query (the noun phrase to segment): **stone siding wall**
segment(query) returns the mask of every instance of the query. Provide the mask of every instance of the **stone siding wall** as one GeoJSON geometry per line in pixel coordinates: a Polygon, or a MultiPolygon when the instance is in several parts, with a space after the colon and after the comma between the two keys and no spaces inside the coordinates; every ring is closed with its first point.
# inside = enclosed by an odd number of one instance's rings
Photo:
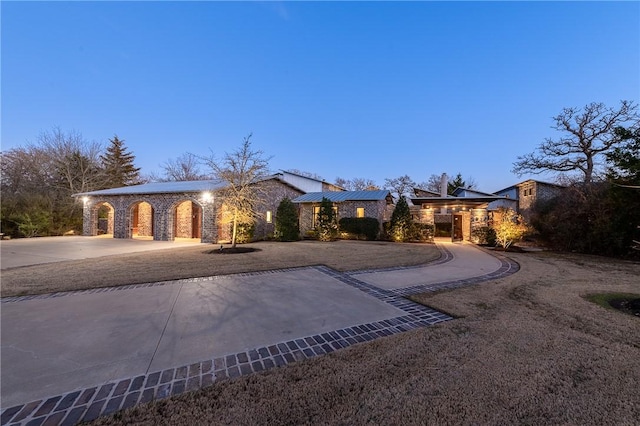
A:
{"type": "MultiPolygon", "coordinates": [[[[384,222],[388,220],[386,216],[390,216],[388,212],[387,204],[385,200],[372,200],[370,201],[347,201],[333,204],[338,207],[338,219],[348,217],[352,218],[357,217],[357,208],[364,208],[364,217],[376,218],[380,223],[381,229],[384,222]]],[[[313,226],[314,220],[313,215],[314,207],[319,207],[321,203],[299,203],[299,219],[301,234],[304,236],[306,232],[313,230],[313,226]]]]}
{"type": "Polygon", "coordinates": [[[192,202],[183,202],[176,207],[176,219],[175,217],[176,225],[175,238],[192,238],[193,232],[193,217],[194,211],[192,202]]]}
{"type": "Polygon", "coordinates": [[[303,194],[303,192],[293,188],[279,181],[273,180],[263,182],[262,187],[264,194],[264,199],[259,207],[254,234],[254,239],[265,239],[273,235],[275,231],[276,216],[278,207],[281,201],[285,198],[292,200],[303,194]],[[266,222],[267,211],[271,211],[271,223],[266,222]]]}
{"type": "Polygon", "coordinates": [[[146,221],[142,223],[139,216],[138,235],[151,234],[154,240],[163,241],[173,241],[175,237],[174,232],[175,227],[174,223],[176,207],[184,201],[191,201],[199,205],[202,211],[202,217],[201,242],[206,243],[217,242],[217,229],[215,225],[216,203],[202,200],[199,193],[173,193],[171,194],[137,195],[128,195],[106,196],[92,198],[84,204],[83,215],[83,235],[97,235],[98,211],[101,204],[107,203],[114,207],[113,220],[113,232],[114,238],[133,238],[133,216],[135,207],[138,203],[145,202],[149,204],[150,208],[143,207],[141,210],[144,217],[149,217],[152,208],[153,226],[152,235],[147,229],[151,227],[146,221]],[[142,234],[140,230],[141,223],[143,225],[142,234]]]}
{"type": "MultiPolygon", "coordinates": [[[[153,236],[153,209],[150,203],[146,202],[141,202],[137,207],[137,235],[141,237],[153,236]]],[[[135,208],[131,210],[131,214],[134,215],[136,210],[135,208]]],[[[135,220],[132,216],[131,221],[135,224],[135,220]]],[[[132,232],[136,232],[135,228],[132,232]]]]}
{"type": "Polygon", "coordinates": [[[518,187],[518,212],[524,217],[527,222],[530,220],[531,212],[537,200],[548,200],[558,195],[562,190],[562,188],[557,186],[531,180],[524,183],[518,187]]]}

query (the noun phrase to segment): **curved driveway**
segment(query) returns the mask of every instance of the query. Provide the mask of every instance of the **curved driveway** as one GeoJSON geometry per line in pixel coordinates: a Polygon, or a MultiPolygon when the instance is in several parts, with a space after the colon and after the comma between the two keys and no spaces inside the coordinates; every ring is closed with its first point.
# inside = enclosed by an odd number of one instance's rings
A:
{"type": "Polygon", "coordinates": [[[323,354],[357,343],[449,320],[449,316],[405,299],[402,295],[470,284],[507,275],[517,270],[517,264],[504,257],[496,257],[471,244],[437,244],[444,255],[442,259],[426,266],[355,272],[347,275],[322,266],[214,277],[37,296],[2,299],[1,324],[2,329],[1,382],[2,424],[18,422],[24,424],[34,419],[60,424],[87,420],[140,403],[208,385],[222,378],[239,376],[323,354]]]}

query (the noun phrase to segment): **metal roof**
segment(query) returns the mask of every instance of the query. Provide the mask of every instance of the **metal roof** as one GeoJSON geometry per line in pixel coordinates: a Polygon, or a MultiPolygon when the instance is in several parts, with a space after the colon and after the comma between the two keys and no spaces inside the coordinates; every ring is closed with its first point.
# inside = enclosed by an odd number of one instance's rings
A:
{"type": "Polygon", "coordinates": [[[321,202],[323,198],[327,198],[332,202],[357,201],[368,201],[385,200],[391,193],[387,190],[377,190],[369,191],[364,190],[360,191],[335,191],[313,192],[302,195],[292,200],[294,203],[315,202],[321,202]]]}
{"type": "Polygon", "coordinates": [[[206,180],[204,181],[185,181],[163,182],[155,182],[137,185],[100,190],[74,194],[74,196],[88,196],[111,195],[124,195],[147,194],[170,193],[177,193],[184,192],[189,193],[193,192],[212,191],[225,187],[224,183],[212,180],[206,180]]]}
{"type": "Polygon", "coordinates": [[[451,207],[455,206],[464,207],[478,207],[489,203],[493,201],[504,200],[514,201],[502,196],[475,196],[473,197],[417,197],[411,198],[412,203],[415,205],[429,204],[432,208],[451,207]]]}

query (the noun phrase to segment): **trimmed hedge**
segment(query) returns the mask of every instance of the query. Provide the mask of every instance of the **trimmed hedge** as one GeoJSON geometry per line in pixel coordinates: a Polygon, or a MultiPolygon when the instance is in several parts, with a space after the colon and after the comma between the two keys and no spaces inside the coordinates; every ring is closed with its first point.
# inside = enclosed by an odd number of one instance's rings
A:
{"type": "Polygon", "coordinates": [[[358,238],[363,237],[367,240],[374,240],[377,238],[380,228],[379,221],[375,218],[366,217],[362,218],[341,218],[339,221],[339,227],[341,232],[357,235],[358,238]]]}

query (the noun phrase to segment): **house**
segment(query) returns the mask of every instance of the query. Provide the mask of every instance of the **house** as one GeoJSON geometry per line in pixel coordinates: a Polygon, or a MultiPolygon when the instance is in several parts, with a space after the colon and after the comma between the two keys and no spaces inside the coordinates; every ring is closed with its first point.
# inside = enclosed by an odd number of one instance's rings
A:
{"type": "Polygon", "coordinates": [[[381,227],[383,222],[389,221],[394,208],[393,201],[390,191],[386,190],[364,190],[360,191],[329,191],[308,193],[300,196],[291,201],[299,206],[299,218],[300,230],[303,235],[316,227],[316,222],[320,209],[321,201],[325,198],[332,202],[338,219],[345,217],[353,217],[357,218],[369,217],[377,219],[381,227]]]}
{"type": "MultiPolygon", "coordinates": [[[[73,194],[83,202],[83,235],[92,236],[102,234],[109,234],[116,238],[142,238],[163,241],[172,241],[178,238],[198,239],[204,243],[230,241],[230,214],[221,198],[216,194],[226,185],[212,180],[203,181],[159,182],[73,194]]],[[[256,238],[264,238],[274,232],[274,214],[281,200],[286,197],[294,199],[312,189],[331,192],[342,190],[338,186],[316,179],[284,171],[278,172],[255,183],[262,186],[264,195],[259,208],[259,217],[256,221],[254,234],[256,238]]]]}
{"type": "MultiPolygon", "coordinates": [[[[501,206],[512,208],[524,217],[526,221],[529,221],[531,216],[531,210],[538,200],[548,200],[560,194],[565,187],[561,185],[530,179],[524,181],[495,192],[496,195],[500,195],[510,201],[501,206]]],[[[502,204],[495,204],[490,207],[494,209],[502,204]]]]}
{"type": "Polygon", "coordinates": [[[415,192],[415,197],[411,198],[412,205],[410,208],[413,219],[417,222],[434,226],[434,236],[450,238],[455,241],[471,241],[474,229],[485,227],[489,225],[489,207],[491,203],[507,201],[506,197],[494,194],[485,193],[474,189],[466,188],[456,188],[451,196],[447,194],[447,181],[446,174],[442,174],[440,194],[430,191],[420,190],[415,192]]]}
{"type": "MultiPolygon", "coordinates": [[[[227,242],[231,239],[231,213],[219,194],[225,183],[208,180],[204,181],[159,182],[73,194],[83,202],[83,235],[107,234],[117,238],[141,238],[172,242],[177,238],[199,239],[203,243],[227,242]]],[[[435,235],[460,240],[471,240],[474,229],[489,226],[493,211],[502,206],[518,210],[528,221],[530,211],[536,200],[552,198],[562,190],[562,186],[534,180],[527,180],[491,194],[470,188],[456,188],[452,195],[447,194],[447,178],[442,174],[440,193],[414,188],[415,196],[411,198],[410,210],[415,221],[435,226],[435,235]]],[[[289,198],[299,207],[300,230],[303,235],[314,228],[322,199],[327,197],[333,204],[338,217],[375,217],[381,225],[390,220],[394,207],[393,198],[388,190],[350,191],[325,181],[296,173],[281,170],[254,183],[262,186],[263,199],[259,202],[258,217],[255,221],[254,239],[262,239],[274,234],[275,226],[275,213],[282,199],[289,198]]]]}

